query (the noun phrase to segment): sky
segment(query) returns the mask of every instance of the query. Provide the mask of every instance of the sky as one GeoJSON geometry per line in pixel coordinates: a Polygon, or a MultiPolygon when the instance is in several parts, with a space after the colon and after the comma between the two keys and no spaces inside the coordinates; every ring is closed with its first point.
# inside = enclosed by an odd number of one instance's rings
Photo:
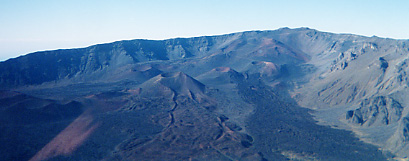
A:
{"type": "Polygon", "coordinates": [[[150,39],[159,40],[180,37],[190,37],[210,35],[214,35],[253,30],[273,30],[284,27],[296,28],[301,27],[307,27],[327,32],[340,33],[349,33],[367,36],[374,36],[401,39],[409,39],[409,0],[291,0],[172,0],[0,0],[0,61],[38,51],[86,47],[92,45],[122,40],[139,39],[150,39]]]}

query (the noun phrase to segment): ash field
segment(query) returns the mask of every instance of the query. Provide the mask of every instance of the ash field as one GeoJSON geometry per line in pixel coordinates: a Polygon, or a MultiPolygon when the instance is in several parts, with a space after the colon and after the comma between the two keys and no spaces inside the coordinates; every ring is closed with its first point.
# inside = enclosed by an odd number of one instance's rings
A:
{"type": "Polygon", "coordinates": [[[162,40],[129,40],[91,46],[83,48],[35,52],[0,63],[0,160],[221,160],[379,160],[396,160],[409,158],[409,75],[409,40],[397,40],[384,38],[322,32],[307,28],[282,28],[277,30],[240,32],[224,35],[162,40]]]}

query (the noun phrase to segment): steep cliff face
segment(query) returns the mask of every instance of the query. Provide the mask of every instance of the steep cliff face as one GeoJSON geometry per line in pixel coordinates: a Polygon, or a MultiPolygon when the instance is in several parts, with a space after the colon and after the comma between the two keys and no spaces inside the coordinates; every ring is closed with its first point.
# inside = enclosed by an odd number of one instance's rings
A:
{"type": "Polygon", "coordinates": [[[296,33],[284,28],[281,34],[277,34],[275,38],[287,45],[309,54],[312,58],[307,63],[313,65],[316,69],[313,74],[307,75],[308,81],[304,84],[298,83],[296,87],[292,92],[293,96],[300,105],[322,111],[328,116],[318,116],[324,124],[339,125],[338,121],[344,122],[348,126],[356,131],[361,137],[370,142],[381,146],[386,149],[397,153],[402,156],[406,156],[404,150],[407,154],[407,141],[398,138],[403,138],[404,128],[405,124],[402,118],[406,116],[408,112],[407,89],[408,85],[407,80],[407,59],[409,55],[409,40],[399,40],[387,39],[376,37],[366,37],[344,34],[336,35],[328,33],[317,32],[313,30],[304,29],[296,33]],[[390,143],[395,141],[395,145],[390,143]]]}
{"type": "Polygon", "coordinates": [[[213,57],[217,55],[217,57],[227,54],[240,53],[240,58],[249,57],[253,57],[250,59],[268,60],[282,63],[291,62],[304,61],[308,59],[305,54],[300,54],[287,47],[283,44],[270,38],[263,38],[269,36],[262,33],[256,32],[245,32],[219,36],[190,38],[180,38],[160,41],[146,40],[136,40],[122,41],[106,44],[95,45],[85,48],[38,52],[5,61],[0,63],[0,68],[5,70],[0,71],[0,83],[2,88],[13,87],[28,85],[37,85],[46,82],[65,80],[73,80],[82,81],[97,80],[106,75],[110,75],[114,74],[118,68],[131,64],[155,61],[168,61],[192,58],[201,58],[209,56],[213,57]]]}
{"type": "Polygon", "coordinates": [[[331,116],[317,116],[323,119],[323,123],[333,124],[339,119],[359,133],[356,133],[370,142],[375,143],[402,156],[407,149],[407,141],[398,138],[403,138],[404,128],[405,122],[401,119],[408,113],[407,88],[407,59],[409,55],[409,41],[405,40],[397,40],[374,37],[364,37],[353,35],[333,35],[326,33],[315,32],[306,30],[306,34],[293,34],[294,38],[290,39],[284,37],[279,41],[286,42],[299,46],[301,51],[311,54],[311,61],[308,62],[316,67],[316,71],[310,78],[307,83],[300,86],[294,90],[293,94],[298,103],[305,107],[308,107],[322,111],[331,116]],[[396,144],[391,144],[393,139],[396,144]],[[309,38],[308,35],[314,35],[309,38]],[[383,133],[380,131],[389,131],[383,133]],[[395,127],[399,125],[399,129],[395,127]]]}
{"type": "MultiPolygon", "coordinates": [[[[401,61],[406,59],[408,51],[407,41],[402,41],[387,39],[383,39],[375,37],[360,37],[352,35],[338,35],[332,37],[331,43],[322,44],[326,47],[313,57],[309,63],[313,64],[318,67],[317,76],[310,81],[311,88],[307,87],[311,94],[307,96],[314,97],[321,106],[333,106],[352,103],[378,94],[387,95],[403,88],[406,86],[402,81],[404,81],[404,74],[403,69],[392,64],[405,64],[401,61]]],[[[306,97],[306,103],[311,102],[311,98],[306,97]]]]}
{"type": "Polygon", "coordinates": [[[374,126],[387,125],[398,122],[401,118],[403,109],[403,107],[400,103],[393,99],[389,97],[382,96],[378,96],[370,99],[366,99],[362,101],[359,105],[358,109],[354,110],[348,111],[346,115],[346,119],[350,120],[352,123],[357,124],[363,126],[374,126]]]}

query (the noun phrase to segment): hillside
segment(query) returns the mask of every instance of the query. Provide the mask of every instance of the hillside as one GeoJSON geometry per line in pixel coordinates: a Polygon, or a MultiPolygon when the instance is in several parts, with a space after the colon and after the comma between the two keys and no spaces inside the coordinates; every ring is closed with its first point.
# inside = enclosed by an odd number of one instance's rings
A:
{"type": "Polygon", "coordinates": [[[250,31],[224,35],[162,40],[131,40],[95,45],[84,48],[37,52],[0,62],[0,113],[1,117],[0,136],[3,160],[184,160],[382,160],[409,157],[409,128],[408,75],[409,41],[322,32],[307,28],[290,29],[284,28],[271,31],[250,31]],[[30,134],[36,134],[26,138],[30,134]]]}

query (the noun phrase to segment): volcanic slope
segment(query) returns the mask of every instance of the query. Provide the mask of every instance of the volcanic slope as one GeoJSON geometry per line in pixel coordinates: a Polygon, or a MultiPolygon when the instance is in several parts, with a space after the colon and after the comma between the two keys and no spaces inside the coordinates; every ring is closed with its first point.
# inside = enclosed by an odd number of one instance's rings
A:
{"type": "MultiPolygon", "coordinates": [[[[45,135],[41,142],[29,142],[22,136],[15,136],[19,141],[8,139],[20,127],[29,124],[11,124],[2,129],[12,131],[1,135],[2,144],[16,150],[6,155],[8,159],[20,157],[35,160],[162,160],[256,160],[382,160],[392,156],[386,151],[391,151],[398,157],[404,157],[408,153],[407,131],[407,113],[406,67],[404,59],[408,54],[407,41],[320,32],[312,29],[305,28],[293,29],[284,28],[272,31],[252,31],[216,36],[171,39],[159,41],[145,40],[129,40],[91,46],[86,48],[36,52],[0,63],[0,88],[6,91],[2,94],[4,98],[13,98],[16,92],[34,98],[33,107],[46,102],[54,102],[53,111],[82,109],[73,115],[61,116],[48,122],[33,121],[48,130],[57,124],[63,126],[45,135]],[[313,118],[317,119],[319,124],[350,130],[363,140],[374,145],[364,143],[349,132],[316,124],[313,118]],[[17,147],[20,142],[36,148],[25,150],[17,147]],[[375,113],[382,113],[372,117],[368,116],[375,113]],[[313,109],[308,110],[297,105],[313,109]]],[[[20,109],[9,104],[7,99],[1,99],[2,115],[8,115],[7,109],[20,109]]],[[[21,128],[22,133],[34,133],[34,128],[21,128]]],[[[24,101],[24,98],[15,97],[16,101],[24,101]]],[[[5,117],[7,123],[13,119],[5,117]]]]}

